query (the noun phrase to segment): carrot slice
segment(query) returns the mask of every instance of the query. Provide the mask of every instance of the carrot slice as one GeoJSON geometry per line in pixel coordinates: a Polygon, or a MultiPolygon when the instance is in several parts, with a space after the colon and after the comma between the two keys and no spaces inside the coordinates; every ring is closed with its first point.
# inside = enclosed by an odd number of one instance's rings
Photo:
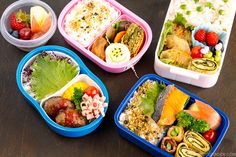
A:
{"type": "Polygon", "coordinates": [[[115,35],[114,43],[120,43],[122,39],[122,38],[126,33],[126,31],[122,31],[118,33],[117,33],[116,37],[115,35]]]}

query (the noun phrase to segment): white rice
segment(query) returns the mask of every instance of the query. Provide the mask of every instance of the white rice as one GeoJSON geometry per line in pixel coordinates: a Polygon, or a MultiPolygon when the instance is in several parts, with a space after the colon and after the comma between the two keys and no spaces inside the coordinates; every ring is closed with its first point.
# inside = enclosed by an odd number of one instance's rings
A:
{"type": "Polygon", "coordinates": [[[81,44],[86,47],[87,46],[101,33],[105,30],[105,28],[109,26],[114,20],[118,18],[119,14],[119,12],[107,2],[103,0],[81,0],[83,1],[79,1],[77,5],[71,10],[71,12],[66,15],[65,22],[65,29],[66,33],[72,37],[81,44]]]}
{"type": "Polygon", "coordinates": [[[228,31],[230,25],[231,25],[233,18],[234,13],[235,15],[235,4],[233,4],[233,0],[228,0],[227,4],[222,0],[198,0],[200,1],[195,3],[195,1],[193,0],[173,0],[172,7],[169,15],[171,20],[172,20],[176,17],[177,12],[182,13],[188,22],[190,24],[194,26],[198,26],[203,24],[212,25],[212,26],[221,30],[228,31]],[[180,5],[186,5],[186,9],[181,9],[180,5]],[[211,3],[212,7],[210,8],[206,6],[207,3],[211,3]],[[197,7],[201,7],[203,11],[197,11],[197,7]],[[218,12],[222,9],[224,13],[222,15],[218,12]],[[189,16],[186,11],[190,11],[191,13],[189,16]]]}

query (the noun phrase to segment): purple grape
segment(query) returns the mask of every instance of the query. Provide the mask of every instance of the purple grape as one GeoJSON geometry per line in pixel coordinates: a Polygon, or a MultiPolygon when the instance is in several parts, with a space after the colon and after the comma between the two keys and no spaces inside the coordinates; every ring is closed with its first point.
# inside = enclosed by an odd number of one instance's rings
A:
{"type": "Polygon", "coordinates": [[[11,34],[12,36],[18,39],[19,39],[19,32],[16,30],[14,30],[11,34]]]}

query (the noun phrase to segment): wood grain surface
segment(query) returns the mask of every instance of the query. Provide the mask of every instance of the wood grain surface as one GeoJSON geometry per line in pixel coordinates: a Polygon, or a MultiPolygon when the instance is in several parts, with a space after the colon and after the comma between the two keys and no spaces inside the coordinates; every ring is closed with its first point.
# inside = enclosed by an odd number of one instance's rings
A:
{"type": "MultiPolygon", "coordinates": [[[[139,148],[134,144],[119,136],[113,118],[115,111],[129,90],[137,80],[132,70],[119,74],[113,74],[105,72],[66,43],[58,31],[57,31],[48,43],[48,45],[60,45],[69,48],[78,54],[84,62],[104,83],[108,89],[110,100],[109,109],[102,124],[96,131],[89,135],[82,138],[74,138],[74,139],[62,137],[58,135],[48,128],[46,124],[37,112],[24,99],[17,87],[15,75],[17,66],[19,62],[26,53],[19,50],[15,47],[11,45],[1,37],[0,40],[0,129],[0,157],[83,157],[147,157],[151,155],[139,148]]],[[[236,156],[236,113],[235,115],[236,107],[236,26],[234,20],[234,25],[230,39],[222,71],[217,84],[213,87],[209,89],[204,89],[173,81],[173,82],[190,91],[218,107],[228,115],[231,123],[229,130],[217,151],[215,156],[236,156]]],[[[151,73],[155,73],[153,68],[154,62],[154,54],[169,3],[169,0],[116,0],[138,15],[146,21],[151,26],[153,33],[153,39],[150,47],[146,53],[135,68],[139,76],[151,73]]],[[[54,10],[58,17],[63,8],[70,0],[45,0],[54,10]]],[[[0,9],[0,15],[2,15],[4,9],[14,1],[12,0],[1,0],[0,9]]]]}

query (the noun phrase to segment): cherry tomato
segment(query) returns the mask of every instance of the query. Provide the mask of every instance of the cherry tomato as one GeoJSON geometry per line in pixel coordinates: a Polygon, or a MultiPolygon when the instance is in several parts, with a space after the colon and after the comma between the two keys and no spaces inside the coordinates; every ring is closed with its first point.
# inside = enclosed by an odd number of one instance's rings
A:
{"type": "Polygon", "coordinates": [[[89,86],[84,92],[84,94],[88,94],[86,95],[93,97],[98,94],[99,96],[100,94],[99,90],[95,87],[93,86],[89,86]]]}
{"type": "Polygon", "coordinates": [[[217,137],[217,135],[216,131],[215,131],[211,129],[210,130],[204,133],[203,136],[206,140],[213,144],[215,141],[217,137]]]}
{"type": "Polygon", "coordinates": [[[191,57],[194,58],[203,58],[203,54],[201,52],[202,47],[200,46],[195,46],[197,47],[193,47],[191,51],[191,57]]]}

